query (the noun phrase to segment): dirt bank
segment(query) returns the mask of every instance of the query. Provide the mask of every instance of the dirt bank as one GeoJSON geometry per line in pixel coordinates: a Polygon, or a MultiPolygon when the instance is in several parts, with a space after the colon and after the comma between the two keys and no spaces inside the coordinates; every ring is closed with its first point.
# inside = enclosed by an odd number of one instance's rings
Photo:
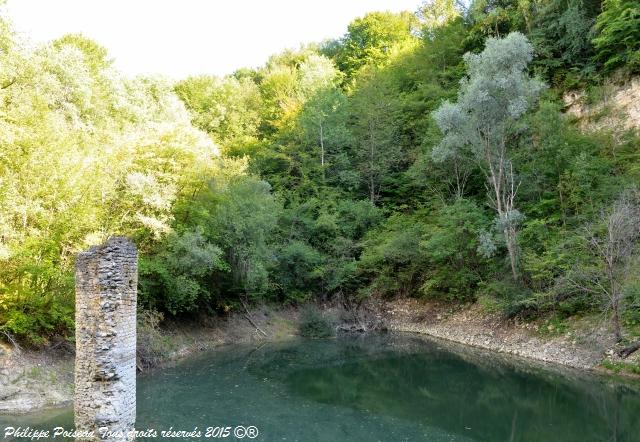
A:
{"type": "MultiPolygon", "coordinates": [[[[358,316],[335,307],[325,309],[325,316],[331,319],[337,329],[362,331],[381,326],[391,331],[417,333],[501,354],[508,358],[514,356],[583,370],[606,372],[605,366],[611,368],[638,367],[640,374],[640,351],[624,362],[613,355],[614,342],[605,322],[598,318],[574,318],[561,327],[544,321],[530,322],[503,319],[499,315],[487,313],[477,304],[463,306],[406,299],[389,302],[372,301],[366,304],[358,316]]],[[[165,366],[193,354],[227,344],[286,340],[298,335],[300,309],[260,307],[247,313],[234,313],[223,317],[207,318],[191,323],[168,323],[161,329],[146,322],[138,326],[139,344],[139,368],[143,374],[157,367],[165,366]]],[[[55,350],[19,352],[3,345],[0,349],[0,413],[24,413],[44,408],[71,404],[73,396],[73,354],[55,350]]]]}
{"type": "MultiPolygon", "coordinates": [[[[146,353],[153,356],[153,363],[156,367],[167,365],[195,353],[208,350],[221,345],[233,343],[247,343],[267,340],[274,341],[287,339],[296,335],[298,327],[298,312],[294,309],[273,309],[262,307],[251,311],[250,316],[243,313],[234,313],[225,317],[205,318],[199,321],[187,324],[177,324],[169,323],[162,329],[150,328],[145,324],[138,327],[139,338],[145,339],[146,353]]],[[[0,413],[26,413],[44,408],[71,405],[73,398],[73,384],[74,354],[59,349],[27,350],[19,350],[0,343],[0,413]]],[[[142,364],[139,357],[139,367],[144,372],[152,369],[147,365],[142,364]]]]}
{"type": "Polygon", "coordinates": [[[640,131],[640,77],[634,77],[619,83],[610,80],[598,88],[596,103],[589,103],[588,94],[584,91],[575,91],[567,92],[563,97],[567,114],[577,119],[578,125],[585,132],[611,131],[618,136],[628,131],[640,131]]]}
{"type": "Polygon", "coordinates": [[[57,350],[39,351],[28,351],[15,349],[4,345],[0,349],[0,413],[10,412],[15,413],[27,412],[36,409],[65,404],[69,403],[73,394],[73,356],[57,350]]]}
{"type": "MultiPolygon", "coordinates": [[[[442,339],[497,352],[583,370],[607,372],[604,366],[615,366],[623,362],[613,354],[615,343],[606,322],[599,317],[573,318],[561,327],[545,321],[526,322],[515,319],[507,320],[496,314],[487,313],[477,304],[462,306],[454,306],[430,302],[426,303],[413,299],[402,299],[378,305],[381,313],[386,318],[387,326],[392,331],[419,333],[442,339]]],[[[640,351],[624,362],[629,366],[640,365],[640,351]]]]}

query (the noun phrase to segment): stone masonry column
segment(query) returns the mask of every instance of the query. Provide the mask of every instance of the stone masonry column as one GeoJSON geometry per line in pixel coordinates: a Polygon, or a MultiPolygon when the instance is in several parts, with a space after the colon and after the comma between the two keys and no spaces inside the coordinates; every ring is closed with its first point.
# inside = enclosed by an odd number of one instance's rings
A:
{"type": "Polygon", "coordinates": [[[136,314],[137,292],[137,249],[127,238],[113,237],[102,246],[94,247],[78,255],[76,266],[76,317],[75,400],[74,404],[75,428],[77,432],[93,432],[94,438],[76,438],[82,441],[134,441],[135,437],[126,435],[134,430],[136,413],[136,314]]]}

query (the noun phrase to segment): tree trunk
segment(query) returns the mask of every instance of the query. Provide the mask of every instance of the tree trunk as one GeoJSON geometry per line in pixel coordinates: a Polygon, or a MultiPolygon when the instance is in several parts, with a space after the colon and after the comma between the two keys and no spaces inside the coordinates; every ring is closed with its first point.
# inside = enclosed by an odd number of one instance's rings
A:
{"type": "Polygon", "coordinates": [[[324,141],[323,126],[321,122],[320,125],[320,136],[321,156],[321,163],[322,177],[324,182],[325,176],[325,170],[324,166],[325,162],[325,154],[324,141]]]}
{"type": "Polygon", "coordinates": [[[518,255],[516,233],[515,229],[512,227],[507,227],[504,231],[505,238],[509,257],[511,270],[512,270],[512,275],[515,281],[518,281],[519,278],[517,269],[518,255]]]}
{"type": "Polygon", "coordinates": [[[515,226],[507,223],[511,223],[508,217],[514,208],[514,202],[517,192],[517,188],[514,184],[513,166],[507,161],[504,154],[504,143],[502,146],[499,157],[495,160],[493,159],[487,141],[487,146],[485,150],[485,159],[489,169],[487,177],[493,189],[495,196],[494,204],[497,213],[500,220],[506,222],[503,231],[508,252],[511,270],[514,281],[519,281],[518,270],[517,230],[515,226]]]}
{"type": "Polygon", "coordinates": [[[375,163],[374,165],[375,155],[375,143],[373,127],[373,123],[369,120],[369,149],[370,147],[369,156],[369,183],[370,197],[372,205],[375,205],[376,200],[375,195],[375,188],[374,171],[375,163]]]}
{"type": "Polygon", "coordinates": [[[375,186],[373,176],[372,174],[370,177],[369,189],[370,187],[370,198],[372,205],[375,205],[375,186]]]}
{"type": "Polygon", "coordinates": [[[623,341],[622,340],[621,324],[620,317],[620,304],[618,299],[614,298],[612,302],[614,332],[617,342],[623,341]]]}
{"type": "Polygon", "coordinates": [[[640,341],[637,342],[618,351],[618,355],[622,358],[624,359],[640,349],[640,341]]]}
{"type": "Polygon", "coordinates": [[[324,155],[325,157],[324,150],[324,141],[323,130],[323,126],[324,125],[320,124],[320,136],[321,156],[321,166],[324,167],[324,155]]]}

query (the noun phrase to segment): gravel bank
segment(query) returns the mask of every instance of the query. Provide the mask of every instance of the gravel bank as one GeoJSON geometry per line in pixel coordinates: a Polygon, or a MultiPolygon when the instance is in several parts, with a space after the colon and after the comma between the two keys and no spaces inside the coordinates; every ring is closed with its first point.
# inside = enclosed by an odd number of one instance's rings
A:
{"type": "MultiPolygon", "coordinates": [[[[244,313],[235,313],[224,317],[206,318],[196,323],[188,324],[170,324],[155,336],[155,350],[158,354],[155,363],[159,366],[167,365],[197,353],[227,344],[274,341],[288,339],[296,335],[298,326],[298,314],[294,308],[283,309],[256,308],[250,312],[251,322],[244,313]]],[[[0,414],[19,414],[32,412],[41,409],[66,406],[72,404],[74,389],[74,355],[50,349],[18,351],[0,342],[0,414]]],[[[139,338],[141,330],[138,326],[139,338]]]]}
{"type": "MultiPolygon", "coordinates": [[[[369,306],[371,323],[384,323],[390,331],[417,333],[484,350],[545,363],[555,364],[580,370],[605,372],[601,364],[605,358],[616,361],[615,357],[611,355],[614,344],[606,324],[595,322],[591,319],[571,320],[571,330],[559,333],[543,323],[532,323],[504,320],[497,315],[488,314],[478,305],[454,307],[448,304],[426,303],[413,299],[404,299],[386,303],[376,302],[369,306]]],[[[0,345],[0,413],[25,413],[44,408],[69,405],[73,398],[73,356],[45,351],[17,353],[9,347],[0,345]]],[[[161,355],[160,365],[165,365],[196,353],[227,344],[283,340],[296,336],[298,327],[298,312],[295,308],[283,309],[262,308],[251,310],[251,321],[241,312],[222,318],[212,318],[204,323],[169,326],[158,338],[169,343],[161,355]]],[[[627,361],[640,365],[640,351],[627,361]]],[[[336,318],[340,317],[340,311],[328,309],[327,314],[336,318]]]]}
{"type": "Polygon", "coordinates": [[[422,302],[411,299],[404,299],[384,304],[382,314],[387,320],[387,327],[393,331],[418,333],[479,348],[584,370],[597,370],[607,351],[613,344],[605,327],[601,326],[594,328],[592,324],[582,324],[577,322],[573,331],[555,335],[551,329],[548,334],[541,333],[540,324],[503,320],[499,316],[486,313],[476,304],[455,309],[449,306],[422,302]]]}

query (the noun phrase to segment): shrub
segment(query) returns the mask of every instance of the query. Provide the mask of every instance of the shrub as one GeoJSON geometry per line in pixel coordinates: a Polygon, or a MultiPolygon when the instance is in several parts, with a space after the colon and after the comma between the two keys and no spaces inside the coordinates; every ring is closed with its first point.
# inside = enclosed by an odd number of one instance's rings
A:
{"type": "Polygon", "coordinates": [[[299,332],[301,336],[309,338],[323,338],[332,337],[334,334],[334,329],[330,321],[321,313],[317,307],[311,306],[307,306],[302,311],[299,329],[299,332]]]}
{"type": "Polygon", "coordinates": [[[532,316],[537,311],[539,304],[539,300],[537,296],[528,289],[509,279],[508,279],[479,284],[478,299],[481,305],[490,312],[498,312],[507,317],[516,317],[514,316],[528,317],[532,316]]]}
{"type": "Polygon", "coordinates": [[[66,336],[74,330],[73,310],[73,298],[69,296],[40,295],[30,292],[20,295],[10,294],[0,295],[0,335],[5,334],[12,336],[29,345],[37,346],[46,345],[52,336],[66,336]]]}
{"type": "Polygon", "coordinates": [[[137,362],[138,368],[142,369],[154,367],[167,358],[168,353],[170,353],[172,349],[166,334],[161,331],[160,324],[165,316],[162,313],[154,310],[139,310],[137,317],[137,362]]]}

